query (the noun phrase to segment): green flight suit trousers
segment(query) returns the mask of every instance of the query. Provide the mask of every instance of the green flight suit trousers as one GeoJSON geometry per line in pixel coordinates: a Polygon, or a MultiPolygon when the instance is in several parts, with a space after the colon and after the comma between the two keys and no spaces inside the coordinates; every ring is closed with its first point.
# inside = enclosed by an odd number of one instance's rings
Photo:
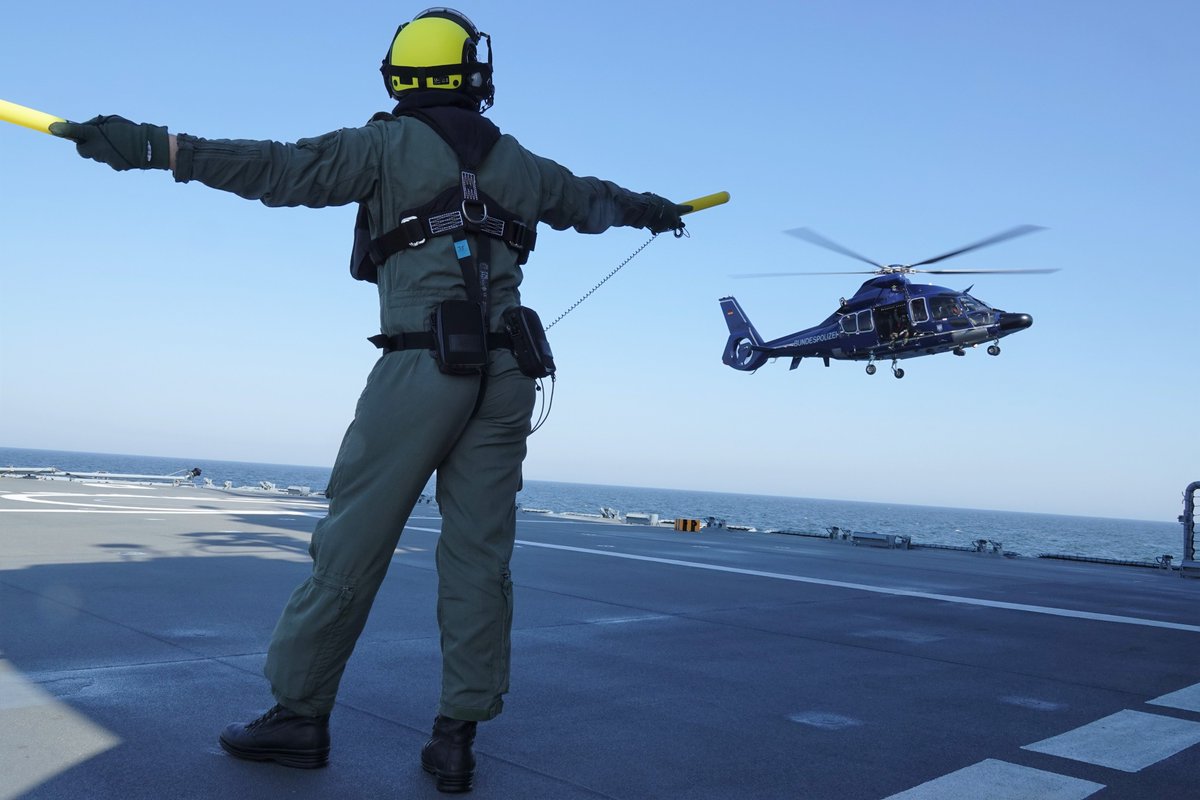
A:
{"type": "Polygon", "coordinates": [[[300,714],[322,715],[331,712],[343,673],[395,551],[403,529],[430,476],[435,472],[442,525],[436,553],[439,586],[437,611],[443,660],[442,689],[438,712],[454,719],[485,721],[499,715],[508,686],[512,599],[509,565],[515,537],[515,505],[535,394],[534,381],[520,373],[510,352],[493,350],[482,399],[475,413],[481,378],[441,374],[428,351],[404,350],[383,355],[372,370],[338,454],[329,483],[329,514],[318,523],[311,539],[312,575],[294,591],[275,628],[264,669],[277,702],[300,714]]]}

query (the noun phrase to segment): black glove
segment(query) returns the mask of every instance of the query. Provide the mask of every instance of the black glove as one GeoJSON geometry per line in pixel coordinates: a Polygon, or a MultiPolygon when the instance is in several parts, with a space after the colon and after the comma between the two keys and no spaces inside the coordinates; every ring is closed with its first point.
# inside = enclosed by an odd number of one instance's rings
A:
{"type": "Polygon", "coordinates": [[[650,230],[654,234],[664,233],[669,230],[680,231],[685,227],[681,219],[678,206],[663,197],[647,192],[640,196],[644,206],[638,213],[634,222],[634,226],[650,230]]]}
{"type": "Polygon", "coordinates": [[[84,123],[64,122],[52,123],[49,127],[51,134],[76,141],[79,155],[104,163],[119,171],[134,169],[169,169],[169,137],[166,127],[134,123],[121,116],[96,116],[84,123]]]}

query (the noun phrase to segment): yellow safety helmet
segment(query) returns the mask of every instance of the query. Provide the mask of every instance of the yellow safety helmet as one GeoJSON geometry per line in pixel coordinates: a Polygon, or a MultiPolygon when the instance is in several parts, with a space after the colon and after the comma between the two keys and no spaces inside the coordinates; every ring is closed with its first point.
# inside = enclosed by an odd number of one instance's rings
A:
{"type": "Polygon", "coordinates": [[[400,25],[382,62],[381,71],[390,96],[398,100],[408,92],[420,89],[450,90],[462,92],[479,103],[481,113],[492,105],[494,94],[492,79],[492,52],[490,35],[480,32],[466,16],[450,8],[434,7],[421,12],[410,22],[400,25]],[[478,44],[485,38],[488,46],[487,64],[478,60],[478,44]]]}

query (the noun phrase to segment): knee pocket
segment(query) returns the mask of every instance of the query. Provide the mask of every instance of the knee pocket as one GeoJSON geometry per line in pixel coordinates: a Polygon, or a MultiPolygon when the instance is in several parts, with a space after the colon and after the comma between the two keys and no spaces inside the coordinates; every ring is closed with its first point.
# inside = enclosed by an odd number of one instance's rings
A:
{"type": "Polygon", "coordinates": [[[293,594],[276,628],[265,669],[274,687],[284,696],[299,700],[313,697],[318,688],[325,684],[349,638],[353,639],[353,627],[346,624],[352,614],[351,605],[354,598],[354,587],[316,576],[310,576],[293,594]]]}

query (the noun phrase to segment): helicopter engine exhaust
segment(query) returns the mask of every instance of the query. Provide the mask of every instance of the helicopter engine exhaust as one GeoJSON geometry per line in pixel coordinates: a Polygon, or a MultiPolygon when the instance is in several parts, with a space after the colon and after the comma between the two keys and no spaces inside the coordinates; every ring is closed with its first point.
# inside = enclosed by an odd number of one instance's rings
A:
{"type": "Polygon", "coordinates": [[[758,369],[768,360],[768,356],[759,349],[764,342],[735,298],[731,296],[722,298],[719,302],[730,333],[722,358],[723,363],[735,369],[743,371],[752,371],[758,369]]]}

